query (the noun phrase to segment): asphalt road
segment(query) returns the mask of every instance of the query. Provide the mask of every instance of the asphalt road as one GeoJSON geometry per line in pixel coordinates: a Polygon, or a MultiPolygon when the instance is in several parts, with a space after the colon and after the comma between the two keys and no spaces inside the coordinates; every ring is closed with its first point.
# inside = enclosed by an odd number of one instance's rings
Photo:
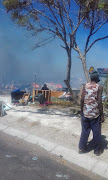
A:
{"type": "Polygon", "coordinates": [[[68,180],[101,180],[101,178],[92,174],[91,174],[83,169],[74,165],[70,164],[61,157],[56,156],[51,154],[43,149],[37,146],[19,139],[17,137],[13,137],[1,132],[0,133],[0,180],[68,180]]]}

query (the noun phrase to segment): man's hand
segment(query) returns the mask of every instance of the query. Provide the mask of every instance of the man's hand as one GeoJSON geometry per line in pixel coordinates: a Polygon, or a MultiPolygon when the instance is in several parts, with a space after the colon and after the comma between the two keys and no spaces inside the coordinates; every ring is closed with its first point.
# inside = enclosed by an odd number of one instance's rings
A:
{"type": "Polygon", "coordinates": [[[103,114],[100,118],[100,122],[103,123],[105,120],[103,114]]]}

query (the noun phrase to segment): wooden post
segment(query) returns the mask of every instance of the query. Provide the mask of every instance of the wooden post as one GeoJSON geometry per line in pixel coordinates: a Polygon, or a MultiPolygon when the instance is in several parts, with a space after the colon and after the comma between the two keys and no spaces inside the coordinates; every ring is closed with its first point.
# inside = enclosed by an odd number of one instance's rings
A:
{"type": "Polygon", "coordinates": [[[3,103],[4,102],[0,101],[0,116],[4,116],[5,111],[4,111],[3,107],[3,103]]]}

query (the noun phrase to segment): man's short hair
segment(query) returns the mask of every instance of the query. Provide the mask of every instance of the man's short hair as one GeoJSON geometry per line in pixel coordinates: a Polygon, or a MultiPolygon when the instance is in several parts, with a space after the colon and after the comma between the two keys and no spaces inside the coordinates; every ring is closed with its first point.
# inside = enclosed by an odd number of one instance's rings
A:
{"type": "Polygon", "coordinates": [[[89,73],[91,81],[95,81],[97,83],[100,81],[98,72],[93,68],[90,73],[90,70],[89,73]]]}

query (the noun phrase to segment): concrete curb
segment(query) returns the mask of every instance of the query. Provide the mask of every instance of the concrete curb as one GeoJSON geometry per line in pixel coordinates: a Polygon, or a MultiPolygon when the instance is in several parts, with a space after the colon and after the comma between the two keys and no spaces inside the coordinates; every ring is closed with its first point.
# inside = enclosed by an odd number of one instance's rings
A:
{"type": "Polygon", "coordinates": [[[0,130],[5,133],[15,137],[17,136],[19,138],[31,143],[38,145],[51,153],[52,153],[59,156],[62,155],[64,159],[83,168],[92,172],[96,174],[102,176],[100,177],[108,178],[108,163],[104,162],[105,161],[100,161],[92,157],[90,157],[86,154],[81,154],[83,155],[78,154],[78,152],[74,150],[66,148],[67,147],[60,146],[52,142],[48,141],[44,139],[30,134],[25,132],[23,132],[19,130],[6,125],[0,124],[0,130]]]}

